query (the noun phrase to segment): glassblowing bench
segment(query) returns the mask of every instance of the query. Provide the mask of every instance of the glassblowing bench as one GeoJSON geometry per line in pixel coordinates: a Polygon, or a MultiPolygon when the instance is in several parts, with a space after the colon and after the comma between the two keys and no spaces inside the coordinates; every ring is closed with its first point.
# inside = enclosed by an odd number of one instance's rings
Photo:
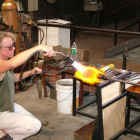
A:
{"type": "MultiPolygon", "coordinates": [[[[75,115],[78,114],[91,118],[92,118],[98,121],[97,126],[94,126],[93,132],[91,136],[93,140],[97,138],[99,139],[97,140],[107,140],[112,139],[110,140],[115,140],[121,136],[122,134],[126,135],[129,133],[138,136],[140,136],[140,132],[135,131],[131,129],[132,127],[140,122],[140,116],[137,118],[131,123],[129,123],[130,115],[130,109],[140,112],[140,109],[136,108],[131,108],[130,103],[130,95],[135,95],[140,96],[140,87],[137,86],[133,86],[129,88],[126,90],[122,89],[122,85],[120,82],[108,81],[105,82],[100,84],[96,84],[96,94],[97,100],[94,100],[89,103],[86,104],[78,107],[77,109],[76,106],[76,81],[79,80],[74,77],[73,80],[73,116],[77,116],[75,115]],[[94,116],[91,114],[84,113],[84,112],[80,110],[90,105],[95,102],[97,102],[98,116],[99,117],[94,116]],[[99,133],[97,134],[93,133],[95,132],[99,133]],[[96,130],[94,129],[99,128],[96,130]],[[135,91],[134,88],[134,87],[135,87],[135,91]]],[[[119,79],[123,78],[124,74],[122,74],[117,77],[119,79]]]]}

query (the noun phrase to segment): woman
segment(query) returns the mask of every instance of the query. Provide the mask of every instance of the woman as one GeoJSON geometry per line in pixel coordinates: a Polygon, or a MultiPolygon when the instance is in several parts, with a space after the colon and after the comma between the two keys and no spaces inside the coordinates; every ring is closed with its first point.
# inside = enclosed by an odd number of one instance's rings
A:
{"type": "MultiPolygon", "coordinates": [[[[23,64],[29,56],[33,53],[37,51],[45,51],[46,53],[42,55],[50,57],[51,56],[52,56],[54,52],[52,46],[40,45],[38,45],[32,48],[22,52],[14,56],[15,47],[15,43],[16,39],[14,34],[7,32],[0,32],[0,139],[3,140],[1,139],[5,140],[9,135],[13,140],[21,140],[25,138],[35,134],[40,130],[41,126],[41,122],[29,112],[19,105],[15,103],[14,103],[15,83],[15,82],[19,81],[19,77],[20,73],[13,73],[13,69],[23,64]]],[[[39,75],[42,71],[42,70],[36,67],[34,69],[23,73],[23,79],[29,76],[34,74],[35,71],[37,71],[39,75]]]]}

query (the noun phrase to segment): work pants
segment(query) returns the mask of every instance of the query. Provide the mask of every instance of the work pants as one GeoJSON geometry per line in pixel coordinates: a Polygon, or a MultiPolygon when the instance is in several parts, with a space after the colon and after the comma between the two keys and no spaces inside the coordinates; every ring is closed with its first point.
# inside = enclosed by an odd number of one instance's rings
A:
{"type": "MultiPolygon", "coordinates": [[[[35,134],[40,130],[41,126],[41,122],[34,116],[29,112],[26,110],[21,106],[15,103],[14,104],[15,112],[10,112],[6,111],[4,112],[0,112],[0,130],[4,130],[5,130],[5,131],[9,136],[13,138],[13,140],[23,140],[25,138],[35,134]]],[[[2,131],[0,132],[0,136],[1,138],[3,134],[2,131]]]]}

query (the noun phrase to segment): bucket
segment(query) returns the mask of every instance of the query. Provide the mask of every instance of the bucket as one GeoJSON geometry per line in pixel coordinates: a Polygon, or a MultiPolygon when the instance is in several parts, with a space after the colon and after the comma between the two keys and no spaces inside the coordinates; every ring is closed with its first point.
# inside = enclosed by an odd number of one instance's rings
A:
{"type": "MultiPolygon", "coordinates": [[[[73,79],[62,79],[57,81],[56,80],[56,85],[57,101],[57,108],[58,112],[65,114],[72,114],[72,110],[73,94],[73,79]]],[[[78,107],[79,99],[79,95],[80,83],[79,81],[75,81],[77,82],[76,85],[76,107],[78,107]]]]}

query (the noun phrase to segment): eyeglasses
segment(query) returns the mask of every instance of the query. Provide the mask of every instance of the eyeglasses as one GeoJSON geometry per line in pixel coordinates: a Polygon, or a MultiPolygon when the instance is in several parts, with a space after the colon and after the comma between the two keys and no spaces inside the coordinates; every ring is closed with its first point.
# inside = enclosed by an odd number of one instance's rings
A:
{"type": "Polygon", "coordinates": [[[9,48],[10,51],[14,50],[13,49],[14,46],[15,48],[15,41],[13,44],[8,47],[2,47],[5,48],[9,48]]]}

